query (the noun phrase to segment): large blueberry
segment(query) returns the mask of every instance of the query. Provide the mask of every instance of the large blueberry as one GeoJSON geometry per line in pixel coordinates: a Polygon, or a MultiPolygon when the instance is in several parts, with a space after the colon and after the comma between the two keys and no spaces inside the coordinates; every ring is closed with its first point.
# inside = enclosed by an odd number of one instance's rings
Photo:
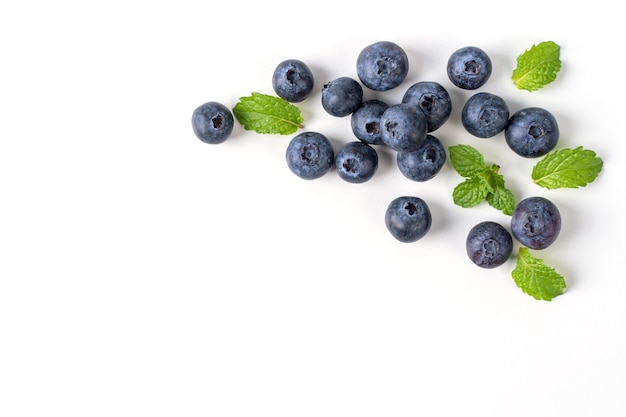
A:
{"type": "Polygon", "coordinates": [[[289,59],[283,61],[276,67],[272,77],[272,85],[274,90],[278,96],[290,102],[301,102],[310,95],[314,86],[314,77],[312,71],[303,61],[295,59],[289,59]]]}
{"type": "Polygon", "coordinates": [[[353,141],[344,145],[337,151],[335,159],[335,166],[339,176],[348,183],[362,183],[371,179],[377,170],[378,166],[378,155],[375,149],[367,143],[360,141],[353,141]]]}
{"type": "Polygon", "coordinates": [[[423,199],[413,196],[401,196],[392,200],[388,206],[385,213],[385,224],[389,232],[400,242],[409,243],[417,241],[425,236],[431,228],[432,222],[432,216],[428,205],[423,199]]]}
{"type": "Polygon", "coordinates": [[[440,171],[444,164],[446,159],[446,151],[441,141],[434,136],[428,134],[425,141],[419,148],[414,151],[406,152],[397,152],[396,158],[398,167],[400,171],[405,177],[414,181],[423,182],[431,179],[440,171]]]}
{"type": "Polygon", "coordinates": [[[362,102],[360,106],[351,114],[351,127],[354,134],[357,138],[366,143],[374,145],[378,145],[383,144],[381,133],[380,119],[383,113],[389,106],[385,102],[375,99],[371,99],[362,102]]]}
{"type": "Polygon", "coordinates": [[[219,144],[227,140],[231,135],[234,125],[234,120],[232,112],[224,105],[217,102],[211,101],[198,106],[194,111],[192,115],[192,128],[196,136],[202,141],[209,144],[219,144]]]}
{"type": "Polygon", "coordinates": [[[513,241],[511,235],[501,224],[491,221],[484,221],[474,226],[469,232],[466,239],[466,248],[467,254],[471,261],[478,266],[484,268],[494,268],[499,266],[506,262],[511,256],[513,247],[513,241]]]}
{"type": "Polygon", "coordinates": [[[414,84],[407,89],[401,102],[415,105],[426,117],[428,132],[433,132],[443,125],[448,119],[452,110],[452,103],[451,98],[448,92],[441,84],[431,81],[421,81],[414,84]]]}
{"type": "Polygon", "coordinates": [[[413,105],[406,103],[398,103],[390,106],[381,116],[381,136],[384,143],[395,151],[401,151],[408,152],[417,150],[424,143],[427,133],[427,124],[425,115],[413,105]]]}
{"type": "Polygon", "coordinates": [[[520,109],[511,116],[505,128],[505,139],[510,148],[517,154],[527,158],[534,158],[542,156],[554,149],[558,142],[559,138],[559,129],[557,121],[553,114],[544,108],[536,107],[531,107],[520,109]]]}
{"type": "Polygon", "coordinates": [[[324,175],[333,166],[334,160],[334,152],[331,143],[323,134],[316,132],[304,132],[293,137],[288,146],[286,152],[286,161],[289,168],[294,174],[303,179],[308,180],[316,179],[324,175]]]}
{"type": "Polygon", "coordinates": [[[492,72],[492,63],[490,58],[485,51],[480,48],[473,46],[467,46],[457,50],[450,55],[447,65],[447,75],[451,82],[456,86],[463,89],[472,90],[476,89],[484,85],[490,77],[492,72]]]}
{"type": "Polygon", "coordinates": [[[497,95],[485,92],[480,92],[470,97],[466,102],[462,110],[461,119],[463,125],[468,132],[473,135],[480,138],[490,138],[503,131],[509,120],[509,111],[508,106],[504,99],[497,95]]]}
{"type": "Polygon", "coordinates": [[[561,215],[556,205],[551,201],[543,197],[536,196],[526,198],[517,204],[512,214],[511,221],[511,231],[514,237],[523,245],[531,249],[544,249],[551,245],[557,238],[560,232],[561,226],[561,215]]]}
{"type": "Polygon", "coordinates": [[[365,86],[375,91],[385,91],[396,87],[401,84],[408,74],[409,64],[408,57],[405,51],[398,45],[392,42],[386,41],[381,41],[369,45],[362,49],[357,58],[356,70],[359,78],[365,86]]]}
{"type": "Polygon", "coordinates": [[[363,89],[360,83],[352,78],[343,76],[328,82],[322,87],[321,101],[322,105],[326,112],[333,116],[342,117],[349,115],[359,107],[363,99],[363,89]]]}

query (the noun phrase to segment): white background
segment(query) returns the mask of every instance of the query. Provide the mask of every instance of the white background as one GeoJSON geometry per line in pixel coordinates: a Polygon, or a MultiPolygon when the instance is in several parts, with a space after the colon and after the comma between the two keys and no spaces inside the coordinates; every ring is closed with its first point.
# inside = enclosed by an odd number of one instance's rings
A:
{"type": "Polygon", "coordinates": [[[589,417],[626,417],[626,280],[624,276],[624,84],[623,23],[612,3],[600,0],[577,10],[563,3],[525,1],[514,3],[453,1],[406,3],[362,1],[346,7],[337,2],[119,2],[23,1],[0,7],[0,416],[204,416],[219,417],[280,416],[589,417]],[[545,195],[559,206],[563,219],[562,234],[553,246],[537,254],[566,278],[568,291],[551,302],[537,301],[518,290],[510,275],[515,258],[496,270],[483,270],[470,263],[463,247],[467,231],[479,221],[494,220],[508,226],[509,218],[485,204],[468,210],[453,205],[451,191],[461,179],[448,163],[435,179],[421,184],[402,177],[390,152],[379,147],[380,167],[372,181],[356,185],[341,181],[333,170],[317,181],[302,181],[287,169],[283,156],[290,137],[245,132],[238,124],[227,143],[207,146],[192,135],[191,112],[204,101],[219,101],[230,107],[253,91],[271,94],[271,74],[280,60],[294,57],[308,62],[316,77],[316,92],[301,105],[307,129],[325,133],[336,148],[353,139],[348,119],[326,115],[319,102],[322,83],[339,76],[356,76],[355,59],[364,45],[388,39],[404,47],[410,58],[410,74],[400,87],[384,94],[366,91],[366,97],[398,102],[407,87],[418,80],[435,80],[448,88],[456,106],[449,122],[435,133],[447,146],[462,142],[474,146],[495,163],[518,198],[545,195]],[[460,127],[460,107],[471,93],[454,88],[444,74],[447,57],[467,44],[482,47],[494,61],[493,76],[481,90],[505,97],[511,110],[540,105],[555,113],[562,131],[558,148],[581,146],[597,151],[605,166],[595,183],[577,190],[545,190],[533,184],[529,174],[536,161],[514,156],[500,135],[488,140],[473,138],[460,127]],[[509,78],[518,54],[544,39],[560,43],[563,67],[554,83],[534,93],[516,90],[509,78]],[[427,237],[411,245],[395,241],[384,227],[384,210],[393,197],[415,194],[429,202],[434,223],[427,237]]]}

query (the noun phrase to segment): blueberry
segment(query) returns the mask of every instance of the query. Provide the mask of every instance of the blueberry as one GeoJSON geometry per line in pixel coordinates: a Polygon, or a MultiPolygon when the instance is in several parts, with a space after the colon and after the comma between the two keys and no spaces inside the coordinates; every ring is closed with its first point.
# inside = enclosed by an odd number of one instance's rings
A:
{"type": "Polygon", "coordinates": [[[192,117],[192,127],[195,134],[201,141],[210,144],[220,144],[229,138],[232,132],[234,125],[234,120],[232,112],[225,106],[220,103],[211,101],[203,104],[194,110],[192,117]]]}
{"type": "Polygon", "coordinates": [[[399,103],[390,106],[381,116],[381,136],[384,143],[395,151],[403,151],[408,152],[417,150],[426,141],[427,129],[426,117],[416,106],[406,103],[399,103]]]}
{"type": "Polygon", "coordinates": [[[422,81],[414,84],[407,89],[402,99],[403,103],[413,104],[418,107],[426,117],[428,132],[433,132],[443,125],[448,119],[452,110],[452,105],[451,98],[447,90],[440,83],[429,81],[422,81]]]}
{"type": "Polygon", "coordinates": [[[380,41],[364,47],[357,58],[356,70],[359,78],[365,86],[375,91],[386,91],[396,87],[401,84],[406,77],[408,73],[409,64],[406,52],[398,45],[392,42],[386,41],[380,41]]]}
{"type": "Polygon", "coordinates": [[[272,85],[274,90],[278,96],[290,102],[301,102],[310,95],[314,86],[314,77],[312,72],[308,66],[302,61],[295,59],[289,59],[279,63],[274,72],[272,78],[272,85]]]}
{"type": "Polygon", "coordinates": [[[429,208],[427,204],[423,199],[413,196],[400,196],[391,201],[386,210],[385,217],[385,224],[389,232],[400,242],[409,243],[417,241],[425,236],[431,228],[432,222],[432,216],[429,208]]]}
{"type": "Polygon", "coordinates": [[[466,102],[463,108],[461,118],[462,124],[469,133],[480,138],[490,138],[503,131],[507,124],[509,119],[509,110],[506,101],[499,96],[485,92],[480,92],[470,97],[466,102]]]}
{"type": "Polygon", "coordinates": [[[523,245],[531,249],[544,249],[551,245],[557,238],[560,232],[561,226],[561,218],[560,213],[556,205],[551,201],[543,197],[536,196],[524,199],[517,204],[512,214],[511,223],[511,231],[514,237],[523,245]]]}
{"type": "Polygon", "coordinates": [[[374,99],[362,101],[360,106],[351,114],[351,127],[354,134],[358,139],[366,143],[374,145],[379,145],[383,144],[381,134],[380,119],[383,113],[389,106],[385,102],[374,99]]]}
{"type": "Polygon", "coordinates": [[[333,166],[334,160],[334,152],[331,143],[323,134],[315,132],[304,132],[293,137],[288,146],[286,152],[286,161],[289,168],[294,174],[303,179],[308,180],[316,179],[324,175],[333,166]]]}
{"type": "Polygon", "coordinates": [[[434,136],[428,134],[425,141],[417,150],[409,152],[397,152],[396,158],[398,167],[400,171],[405,177],[414,181],[422,182],[431,179],[440,171],[444,164],[446,159],[446,154],[445,149],[441,141],[434,136]]]}
{"type": "Polygon", "coordinates": [[[378,155],[375,149],[371,146],[361,141],[354,141],[343,145],[338,151],[335,158],[335,166],[340,178],[350,183],[362,183],[371,179],[377,170],[378,166],[378,155]]]}
{"type": "Polygon", "coordinates": [[[556,119],[550,112],[545,109],[537,107],[529,107],[517,111],[510,117],[505,129],[505,138],[507,143],[512,150],[519,155],[529,158],[534,158],[542,156],[554,149],[559,140],[559,128],[556,119]]]}
{"type": "Polygon", "coordinates": [[[492,63],[490,58],[485,51],[477,47],[472,46],[468,46],[459,49],[452,53],[447,64],[447,73],[450,80],[454,85],[462,89],[473,90],[478,88],[484,85],[490,77],[492,70],[492,63]]]}
{"type": "Polygon", "coordinates": [[[361,104],[363,97],[363,88],[357,81],[349,77],[340,77],[327,83],[323,86],[321,98],[322,105],[326,112],[333,116],[342,117],[349,115],[355,111],[361,104]]]}
{"type": "Polygon", "coordinates": [[[480,267],[488,269],[498,267],[507,261],[511,257],[513,246],[513,240],[510,233],[500,224],[492,221],[484,221],[474,226],[469,232],[466,239],[466,249],[468,256],[473,263],[480,267]]]}

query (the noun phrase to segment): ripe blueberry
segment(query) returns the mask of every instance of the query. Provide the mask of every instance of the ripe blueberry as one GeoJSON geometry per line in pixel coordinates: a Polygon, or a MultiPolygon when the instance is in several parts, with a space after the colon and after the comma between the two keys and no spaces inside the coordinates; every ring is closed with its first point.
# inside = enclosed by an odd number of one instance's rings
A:
{"type": "Polygon", "coordinates": [[[433,132],[443,125],[448,119],[452,110],[452,105],[451,98],[447,90],[440,83],[429,81],[422,81],[414,84],[407,89],[401,102],[415,105],[426,117],[428,132],[433,132]]]}
{"type": "Polygon", "coordinates": [[[383,113],[389,106],[385,102],[374,99],[362,101],[360,106],[351,114],[351,127],[354,134],[357,138],[366,143],[374,145],[378,145],[383,144],[381,133],[380,119],[383,113]]]}
{"type": "Polygon", "coordinates": [[[423,199],[413,196],[402,196],[394,199],[388,206],[385,213],[385,224],[388,230],[395,238],[401,242],[408,243],[414,242],[424,237],[430,229],[432,224],[432,216],[429,208],[427,204],[423,199]]]}
{"type": "Polygon", "coordinates": [[[417,150],[425,141],[427,133],[427,126],[426,117],[416,106],[406,103],[399,103],[390,106],[382,115],[380,123],[382,129],[381,133],[382,141],[388,146],[396,151],[403,151],[408,152],[417,150]]]}
{"type": "Polygon", "coordinates": [[[335,166],[339,176],[348,183],[362,183],[371,179],[377,170],[378,166],[378,155],[375,149],[367,143],[360,141],[354,141],[346,144],[341,147],[336,154],[335,161],[335,166]]]}
{"type": "Polygon", "coordinates": [[[192,117],[192,127],[195,134],[201,141],[210,144],[220,144],[229,138],[232,132],[234,125],[234,120],[232,112],[228,108],[222,104],[217,102],[208,102],[201,105],[194,110],[192,117]]]}
{"type": "Polygon", "coordinates": [[[323,87],[321,97],[322,105],[326,112],[333,116],[342,117],[349,115],[359,107],[363,98],[363,88],[357,81],[349,77],[340,77],[327,83],[323,87]]]}
{"type": "Polygon", "coordinates": [[[505,100],[498,96],[487,92],[480,92],[470,97],[466,102],[462,110],[461,120],[463,125],[468,132],[473,135],[480,138],[490,138],[503,131],[509,120],[509,110],[505,100]]]}
{"type": "Polygon", "coordinates": [[[511,235],[503,226],[498,223],[490,221],[484,221],[474,226],[469,232],[466,239],[466,248],[467,254],[471,261],[478,266],[484,268],[494,268],[499,266],[506,262],[511,256],[513,247],[513,241],[511,235]]]}
{"type": "Polygon", "coordinates": [[[300,102],[307,98],[312,91],[314,84],[314,77],[312,72],[308,66],[302,61],[295,59],[289,59],[279,63],[274,72],[272,78],[272,85],[274,90],[278,96],[290,102],[300,102]]]}
{"type": "Polygon", "coordinates": [[[334,160],[334,152],[331,143],[323,134],[315,132],[304,132],[293,137],[288,146],[286,152],[286,161],[289,168],[294,174],[303,179],[310,180],[318,178],[324,175],[333,166],[334,160]]]}
{"type": "Polygon", "coordinates": [[[505,128],[505,139],[510,148],[517,154],[527,158],[534,158],[542,156],[548,153],[557,145],[559,137],[559,128],[555,117],[547,109],[536,107],[530,107],[516,111],[510,118],[505,128]]]}
{"type": "Polygon", "coordinates": [[[398,167],[400,171],[405,177],[414,181],[422,182],[431,179],[440,171],[444,164],[446,159],[446,154],[445,149],[441,141],[434,136],[428,134],[425,141],[417,150],[409,152],[397,152],[396,158],[398,167]]]}
{"type": "Polygon", "coordinates": [[[560,213],[556,205],[551,201],[543,197],[536,196],[527,198],[519,202],[516,206],[512,214],[511,221],[511,231],[514,237],[523,245],[531,249],[544,249],[551,245],[557,238],[560,232],[561,226],[561,218],[560,213]]]}
{"type": "Polygon", "coordinates": [[[365,86],[375,91],[385,91],[396,87],[401,84],[406,77],[408,73],[409,64],[406,52],[398,45],[392,42],[386,41],[380,41],[367,46],[361,51],[357,58],[356,70],[359,78],[365,86]]]}
{"type": "Polygon", "coordinates": [[[490,58],[485,51],[477,47],[472,46],[468,46],[459,49],[452,53],[447,64],[447,73],[450,80],[454,85],[462,89],[473,90],[478,88],[485,84],[491,75],[492,69],[492,63],[490,58]]]}

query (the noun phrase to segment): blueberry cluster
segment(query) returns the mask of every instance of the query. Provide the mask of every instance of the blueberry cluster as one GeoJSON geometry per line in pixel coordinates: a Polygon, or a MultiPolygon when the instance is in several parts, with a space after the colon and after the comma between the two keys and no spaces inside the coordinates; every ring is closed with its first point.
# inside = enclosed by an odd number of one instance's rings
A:
{"type": "MultiPolygon", "coordinates": [[[[364,47],[356,59],[357,79],[345,76],[326,82],[321,90],[321,105],[329,115],[340,118],[350,116],[350,125],[356,138],[335,151],[327,137],[319,132],[307,131],[294,136],[287,147],[285,156],[288,168],[298,177],[309,181],[320,178],[334,167],[340,178],[354,184],[366,182],[374,176],[378,167],[377,146],[385,146],[395,151],[398,170],[408,179],[420,182],[432,179],[442,168],[446,160],[446,151],[442,143],[433,133],[449,119],[452,109],[452,102],[448,91],[436,81],[419,81],[408,87],[399,103],[387,103],[378,99],[364,100],[364,87],[380,93],[400,86],[408,74],[409,60],[403,48],[393,42],[381,41],[364,47]]],[[[470,134],[479,138],[491,138],[502,132],[509,147],[521,157],[535,158],[546,154],[556,146],[559,136],[558,124],[554,116],[545,109],[537,107],[524,108],[511,115],[505,99],[487,92],[478,92],[465,101],[461,115],[461,123],[470,134]]],[[[533,249],[543,249],[553,243],[560,231],[561,221],[559,211],[553,203],[543,197],[530,197],[518,203],[512,215],[510,232],[499,223],[486,221],[474,226],[466,237],[467,254],[472,262],[483,268],[493,268],[503,264],[511,257],[514,237],[523,245],[533,249]]],[[[392,236],[402,242],[415,242],[427,234],[433,221],[427,202],[417,196],[401,196],[390,202],[385,213],[385,224],[392,236]]],[[[466,90],[474,90],[483,86],[491,76],[492,63],[487,53],[478,47],[468,46],[455,51],[450,55],[446,69],[448,78],[454,86],[466,90]]],[[[309,67],[301,60],[289,59],[278,64],[272,76],[273,89],[278,96],[292,103],[304,101],[314,89],[314,76],[309,67]]],[[[192,118],[193,131],[203,142],[217,144],[227,139],[233,129],[233,115],[220,103],[210,102],[197,107],[192,118]]]]}

